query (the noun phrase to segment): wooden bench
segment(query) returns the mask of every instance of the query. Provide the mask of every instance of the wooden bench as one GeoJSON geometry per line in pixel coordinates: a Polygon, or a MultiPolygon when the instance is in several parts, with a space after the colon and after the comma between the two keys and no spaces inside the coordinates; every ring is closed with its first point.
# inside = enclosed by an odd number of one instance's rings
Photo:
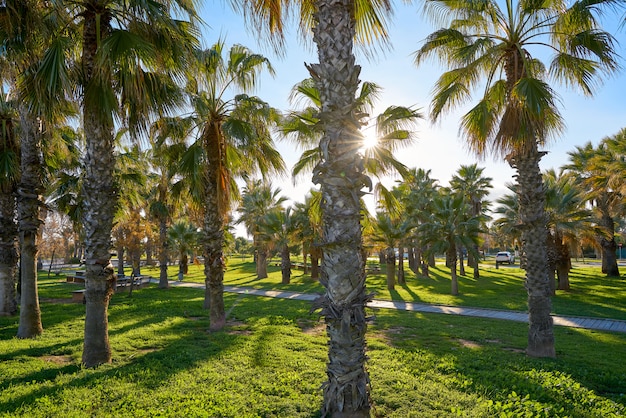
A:
{"type": "Polygon", "coordinates": [[[74,275],[70,275],[66,276],[66,282],[71,283],[84,283],[85,281],[84,271],[76,271],[74,275]]]}
{"type": "Polygon", "coordinates": [[[78,290],[72,291],[72,301],[75,302],[82,302],[84,305],[86,302],[84,296],[85,290],[87,289],[82,289],[78,290]]]}

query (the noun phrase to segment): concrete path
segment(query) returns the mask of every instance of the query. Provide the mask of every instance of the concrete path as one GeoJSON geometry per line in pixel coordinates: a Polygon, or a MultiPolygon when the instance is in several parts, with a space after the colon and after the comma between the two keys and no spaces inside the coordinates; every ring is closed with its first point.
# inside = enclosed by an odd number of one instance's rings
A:
{"type": "MultiPolygon", "coordinates": [[[[371,308],[393,309],[429,313],[436,313],[506,320],[528,323],[528,316],[527,312],[465,307],[461,307],[415,303],[411,302],[378,300],[374,299],[367,306],[371,308]]],[[[560,326],[626,333],[626,321],[621,320],[596,318],[553,315],[554,325],[560,326]]],[[[282,291],[264,290],[245,287],[225,286],[223,291],[232,293],[288,299],[312,301],[319,295],[282,291]]],[[[183,282],[169,282],[173,286],[187,287],[204,289],[204,284],[183,282]]]]}

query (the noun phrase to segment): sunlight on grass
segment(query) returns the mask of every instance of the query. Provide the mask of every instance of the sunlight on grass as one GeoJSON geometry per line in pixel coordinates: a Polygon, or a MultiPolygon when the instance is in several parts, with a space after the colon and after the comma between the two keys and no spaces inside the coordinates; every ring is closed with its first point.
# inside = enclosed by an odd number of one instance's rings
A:
{"type": "MultiPolygon", "coordinates": [[[[41,278],[42,313],[45,333],[35,340],[16,340],[18,317],[0,317],[0,417],[92,416],[96,417],[209,416],[238,417],[318,417],[322,400],[320,385],[325,379],[327,340],[324,324],[311,310],[308,302],[225,293],[224,299],[229,316],[225,331],[210,333],[208,312],[203,309],[203,291],[184,288],[158,289],[155,282],[146,288],[114,295],[109,306],[110,335],[113,351],[113,363],[91,370],[80,367],[85,306],[68,302],[77,285],[65,283],[62,277],[41,278]]],[[[626,358],[626,334],[556,327],[557,360],[526,358],[527,324],[513,322],[373,308],[367,333],[369,364],[375,415],[389,417],[487,416],[565,416],[614,417],[626,415],[626,364],[615,359],[626,358]]],[[[380,298],[461,305],[524,308],[523,272],[517,268],[483,269],[479,280],[460,276],[461,296],[449,296],[449,271],[443,266],[435,267],[430,278],[415,276],[407,270],[407,285],[388,292],[384,274],[370,275],[366,286],[380,298]]],[[[582,314],[624,315],[624,281],[601,277],[593,267],[576,268],[572,274],[572,292],[558,292],[554,309],[582,314]]],[[[231,259],[225,280],[228,285],[311,292],[322,291],[321,285],[295,270],[291,285],[280,285],[280,271],[272,265],[269,278],[257,281],[251,261],[231,259]]],[[[185,281],[203,282],[201,267],[191,266],[185,281]]],[[[158,270],[143,269],[144,274],[158,275],[158,270]]],[[[169,271],[174,278],[177,266],[169,271]]]]}

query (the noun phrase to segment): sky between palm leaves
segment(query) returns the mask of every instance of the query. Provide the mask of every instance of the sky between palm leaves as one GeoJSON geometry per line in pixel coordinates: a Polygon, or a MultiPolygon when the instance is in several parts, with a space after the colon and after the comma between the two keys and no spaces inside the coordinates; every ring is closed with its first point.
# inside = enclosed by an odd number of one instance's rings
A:
{"type": "MultiPolygon", "coordinates": [[[[428,114],[431,90],[436,80],[445,69],[434,63],[422,65],[418,69],[413,63],[413,55],[427,35],[438,29],[422,17],[419,4],[409,5],[395,1],[395,15],[389,26],[392,49],[368,59],[360,52],[356,58],[362,67],[361,80],[375,82],[384,89],[375,114],[391,105],[414,106],[421,108],[424,115],[428,114]]],[[[267,56],[276,70],[276,78],[264,74],[256,94],[271,105],[284,111],[291,108],[288,99],[292,86],[309,76],[303,64],[317,62],[316,51],[312,45],[304,45],[298,37],[295,25],[290,26],[284,57],[278,57],[271,48],[250,30],[245,29],[243,17],[235,14],[226,2],[206,2],[201,10],[201,16],[209,27],[204,29],[204,45],[209,46],[222,36],[228,45],[239,43],[267,56]]],[[[567,152],[589,141],[596,144],[604,137],[613,135],[626,125],[626,69],[616,77],[606,80],[593,98],[586,98],[580,93],[555,84],[561,99],[561,111],[567,124],[567,130],[559,139],[545,147],[550,152],[542,161],[542,169],[559,168],[568,161],[567,152]]],[[[446,116],[441,124],[433,125],[427,120],[420,122],[417,144],[398,153],[399,159],[409,167],[417,167],[431,170],[431,176],[445,186],[460,165],[477,162],[476,157],[470,154],[458,134],[459,118],[469,107],[446,116]]],[[[480,167],[486,167],[485,175],[493,178],[492,199],[507,191],[505,184],[513,181],[514,170],[504,162],[487,157],[484,161],[478,161],[480,167]]],[[[279,184],[285,197],[299,201],[314,184],[303,180],[294,186],[290,178],[279,184]]],[[[616,49],[622,57],[626,57],[626,28],[618,28],[619,19],[614,16],[603,20],[604,28],[612,33],[622,43],[616,49]]],[[[279,148],[289,168],[296,162],[301,152],[288,142],[279,142],[279,148]]],[[[392,186],[394,179],[388,179],[384,183],[392,186]]],[[[374,203],[367,203],[371,210],[374,203]]]]}

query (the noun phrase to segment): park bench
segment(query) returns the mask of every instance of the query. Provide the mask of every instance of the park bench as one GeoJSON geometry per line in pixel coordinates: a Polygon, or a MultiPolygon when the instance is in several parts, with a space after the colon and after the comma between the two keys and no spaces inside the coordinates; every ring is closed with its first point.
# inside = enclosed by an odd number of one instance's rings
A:
{"type": "Polygon", "coordinates": [[[85,282],[84,271],[77,271],[72,275],[67,275],[66,278],[66,282],[71,283],[83,283],[85,282]]]}
{"type": "Polygon", "coordinates": [[[72,301],[77,302],[82,302],[84,305],[86,301],[85,302],[84,294],[86,289],[80,289],[78,290],[72,291],[72,301]]]}

